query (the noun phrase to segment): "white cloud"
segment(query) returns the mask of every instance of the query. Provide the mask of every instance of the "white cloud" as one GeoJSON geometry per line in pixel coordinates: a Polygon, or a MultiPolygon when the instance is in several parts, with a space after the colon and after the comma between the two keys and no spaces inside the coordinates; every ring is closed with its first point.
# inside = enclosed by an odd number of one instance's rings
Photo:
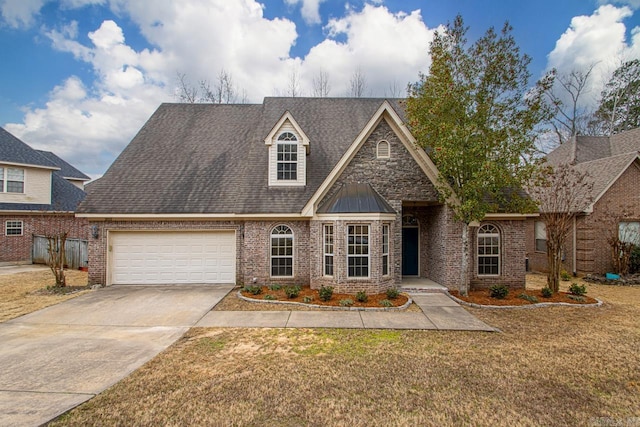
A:
{"type": "MultiPolygon", "coordinates": [[[[292,58],[290,51],[297,38],[295,23],[283,18],[268,19],[263,16],[263,6],[254,0],[192,0],[188,3],[169,0],[112,0],[109,4],[116,15],[130,19],[153,48],[134,50],[127,42],[125,33],[117,22],[107,19],[97,28],[87,34],[89,42],[83,43],[78,35],[78,24],[73,22],[44,31],[55,49],[71,54],[79,61],[91,65],[96,80],[83,82],[73,75],[51,90],[45,106],[25,109],[24,122],[5,126],[9,131],[33,146],[53,151],[92,176],[101,174],[115,157],[127,144],[161,102],[172,102],[177,73],[185,73],[194,84],[204,79],[213,80],[222,68],[230,73],[237,87],[246,91],[250,101],[259,102],[266,96],[284,92],[292,68],[298,72],[303,95],[311,95],[312,80],[321,69],[329,73],[333,96],[347,95],[350,77],[358,67],[366,76],[371,95],[383,96],[393,84],[403,89],[409,81],[416,81],[419,70],[426,71],[429,64],[427,49],[433,33],[423,22],[419,11],[393,14],[386,7],[367,4],[359,11],[349,7],[344,17],[331,20],[326,26],[327,39],[317,45],[303,58],[292,58]]],[[[91,0],[66,0],[65,7],[77,7],[91,0]]]]}
{"type": "Polygon", "coordinates": [[[15,28],[22,27],[27,27],[33,24],[34,17],[48,0],[0,0],[0,12],[6,23],[10,26],[15,28]]]}
{"type": "Polygon", "coordinates": [[[640,8],[640,0],[599,0],[598,3],[602,5],[609,4],[614,4],[627,5],[635,9],[636,9],[640,8]]]}
{"type": "Polygon", "coordinates": [[[302,2],[301,13],[304,20],[307,24],[317,24],[321,23],[321,19],[319,10],[320,4],[327,0],[285,0],[285,3],[291,6],[296,5],[302,2]]]}
{"type": "Polygon", "coordinates": [[[574,70],[586,71],[590,66],[594,65],[587,94],[584,98],[585,107],[594,106],[597,100],[603,85],[608,79],[611,73],[622,61],[640,57],[640,35],[639,28],[632,29],[632,40],[626,41],[626,27],[623,20],[633,14],[629,7],[617,7],[610,5],[602,5],[591,16],[577,16],[572,19],[570,26],[557,41],[554,50],[548,54],[548,69],[556,68],[559,74],[567,74],[574,70]]]}

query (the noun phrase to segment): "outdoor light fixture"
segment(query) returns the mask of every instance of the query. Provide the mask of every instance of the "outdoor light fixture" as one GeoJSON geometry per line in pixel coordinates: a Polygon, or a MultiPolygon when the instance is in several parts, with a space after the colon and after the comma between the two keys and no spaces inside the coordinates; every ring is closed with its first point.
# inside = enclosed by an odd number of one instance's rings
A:
{"type": "Polygon", "coordinates": [[[94,239],[98,239],[99,235],[99,229],[97,225],[93,225],[92,227],[91,225],[91,234],[94,239]]]}

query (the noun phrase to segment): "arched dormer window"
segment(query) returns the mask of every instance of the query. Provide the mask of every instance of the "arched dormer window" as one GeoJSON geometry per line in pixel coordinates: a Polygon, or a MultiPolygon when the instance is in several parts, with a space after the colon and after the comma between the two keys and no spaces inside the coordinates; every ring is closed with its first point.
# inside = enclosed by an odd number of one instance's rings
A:
{"type": "Polygon", "coordinates": [[[293,277],[293,252],[294,236],[291,228],[285,225],[278,225],[271,230],[271,242],[270,246],[271,252],[271,277],[293,277]]]}
{"type": "Polygon", "coordinates": [[[491,224],[485,224],[479,228],[477,236],[477,269],[478,276],[496,276],[500,275],[500,266],[501,262],[500,249],[500,232],[498,228],[491,224]]]}
{"type": "Polygon", "coordinates": [[[277,181],[297,181],[298,157],[298,140],[295,134],[288,132],[284,132],[277,137],[277,181]]]}
{"type": "Polygon", "coordinates": [[[390,158],[390,146],[389,142],[385,140],[382,140],[378,142],[377,147],[377,158],[390,158]]]}

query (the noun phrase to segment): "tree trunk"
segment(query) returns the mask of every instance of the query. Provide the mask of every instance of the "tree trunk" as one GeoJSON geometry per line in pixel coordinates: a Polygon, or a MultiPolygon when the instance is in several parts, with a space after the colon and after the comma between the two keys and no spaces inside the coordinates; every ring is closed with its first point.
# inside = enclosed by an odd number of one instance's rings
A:
{"type": "Polygon", "coordinates": [[[64,269],[66,261],[66,245],[67,233],[63,233],[59,235],[47,236],[48,242],[49,262],[48,264],[55,278],[55,287],[66,287],[66,277],[64,269]]]}
{"type": "Polygon", "coordinates": [[[547,277],[547,287],[551,289],[553,293],[559,292],[559,287],[560,275],[562,264],[561,252],[562,245],[550,238],[547,242],[547,257],[549,269],[549,273],[547,277]]]}
{"type": "Polygon", "coordinates": [[[470,256],[469,251],[470,247],[469,242],[469,224],[464,223],[462,231],[462,258],[461,262],[462,278],[462,285],[460,289],[461,295],[466,296],[468,295],[469,287],[469,258],[470,256]]]}

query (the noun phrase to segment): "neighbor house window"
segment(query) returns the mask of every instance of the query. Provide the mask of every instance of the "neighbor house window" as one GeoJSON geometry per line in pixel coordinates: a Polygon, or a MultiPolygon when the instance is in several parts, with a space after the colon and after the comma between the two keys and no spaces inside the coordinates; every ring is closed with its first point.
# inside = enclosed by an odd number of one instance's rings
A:
{"type": "Polygon", "coordinates": [[[291,229],[284,225],[279,225],[272,230],[271,235],[271,276],[278,277],[289,277],[293,276],[293,233],[291,229]]]}
{"type": "Polygon", "coordinates": [[[369,225],[348,225],[347,242],[347,257],[348,277],[369,277],[369,225]]]}
{"type": "Polygon", "coordinates": [[[382,275],[389,275],[389,225],[385,223],[382,227],[382,275]]]}
{"type": "Polygon", "coordinates": [[[389,158],[390,156],[390,145],[388,141],[384,140],[381,141],[377,143],[377,158],[389,158]]]}
{"type": "Polygon", "coordinates": [[[333,276],[334,272],[334,225],[324,225],[324,276],[333,276]]]}
{"type": "Polygon", "coordinates": [[[5,226],[5,235],[8,236],[22,236],[23,234],[23,221],[6,221],[5,226]]]}
{"type": "Polygon", "coordinates": [[[16,168],[0,168],[0,192],[19,193],[24,193],[24,169],[16,168]]]}
{"type": "Polygon", "coordinates": [[[292,132],[284,132],[278,137],[277,148],[277,180],[297,180],[297,153],[298,149],[297,138],[292,132]]]}
{"type": "Polygon", "coordinates": [[[547,237],[546,226],[543,221],[535,221],[535,250],[541,252],[547,252],[547,237]]]}
{"type": "Polygon", "coordinates": [[[500,236],[498,228],[491,224],[487,224],[480,227],[478,232],[477,241],[478,269],[478,275],[499,275],[500,271],[500,236]]]}
{"type": "Polygon", "coordinates": [[[619,222],[619,238],[621,242],[634,244],[635,245],[640,246],[640,222],[636,221],[629,221],[625,222],[619,222]]]}

